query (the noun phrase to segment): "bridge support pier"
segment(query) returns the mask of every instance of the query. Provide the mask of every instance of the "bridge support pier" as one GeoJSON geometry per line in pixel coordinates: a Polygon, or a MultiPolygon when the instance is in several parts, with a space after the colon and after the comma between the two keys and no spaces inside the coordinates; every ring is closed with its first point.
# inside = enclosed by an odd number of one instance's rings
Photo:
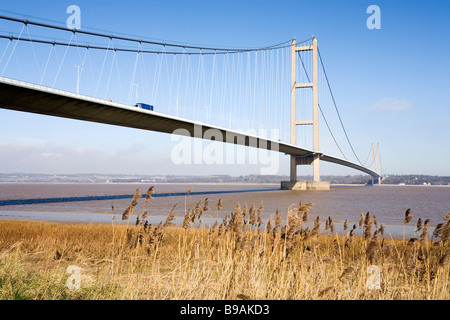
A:
{"type": "Polygon", "coordinates": [[[330,190],[330,182],[320,181],[319,168],[320,154],[312,154],[304,157],[291,156],[291,164],[290,181],[285,181],[281,182],[281,189],[284,190],[330,190]],[[313,165],[313,181],[297,181],[297,165],[313,165]]]}
{"type": "Polygon", "coordinates": [[[312,181],[293,181],[295,182],[287,181],[282,181],[281,184],[281,190],[296,190],[294,191],[303,190],[330,190],[330,182],[324,181],[318,181],[320,182],[312,181]]]}

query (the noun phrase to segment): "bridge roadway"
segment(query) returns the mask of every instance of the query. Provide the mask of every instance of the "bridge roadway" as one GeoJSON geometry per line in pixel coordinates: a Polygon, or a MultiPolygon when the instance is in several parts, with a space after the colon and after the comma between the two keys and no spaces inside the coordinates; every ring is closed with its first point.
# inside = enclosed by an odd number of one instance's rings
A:
{"type": "MultiPolygon", "coordinates": [[[[224,138],[228,136],[233,137],[232,141],[224,141],[231,143],[248,146],[256,146],[255,141],[258,141],[257,147],[262,149],[273,150],[290,155],[301,157],[307,157],[314,154],[313,151],[289,144],[211,125],[200,122],[151,111],[144,110],[136,107],[64,91],[4,77],[0,77],[0,108],[80,120],[127,127],[171,134],[178,129],[185,129],[191,137],[199,137],[201,128],[201,137],[205,139],[214,140],[214,137],[204,136],[205,132],[210,129],[219,130],[224,138]]],[[[371,175],[375,180],[380,177],[376,172],[353,162],[320,153],[321,160],[349,167],[371,175]]]]}

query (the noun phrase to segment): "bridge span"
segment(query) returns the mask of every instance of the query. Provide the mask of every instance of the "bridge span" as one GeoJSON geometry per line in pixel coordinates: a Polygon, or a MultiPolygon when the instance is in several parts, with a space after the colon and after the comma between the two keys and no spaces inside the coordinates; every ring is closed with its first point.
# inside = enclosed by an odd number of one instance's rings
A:
{"type": "Polygon", "coordinates": [[[197,137],[199,133],[195,130],[201,129],[201,139],[215,140],[204,134],[207,130],[212,129],[220,131],[223,137],[232,136],[232,141],[223,141],[230,143],[275,151],[296,157],[299,164],[308,159],[319,156],[320,160],[356,169],[370,175],[375,179],[382,178],[377,172],[353,162],[343,159],[306,149],[290,144],[216,126],[165,114],[141,109],[131,106],[47,87],[4,77],[0,77],[0,108],[31,113],[67,118],[126,127],[172,134],[177,134],[178,129],[185,129],[193,137],[197,137]]]}

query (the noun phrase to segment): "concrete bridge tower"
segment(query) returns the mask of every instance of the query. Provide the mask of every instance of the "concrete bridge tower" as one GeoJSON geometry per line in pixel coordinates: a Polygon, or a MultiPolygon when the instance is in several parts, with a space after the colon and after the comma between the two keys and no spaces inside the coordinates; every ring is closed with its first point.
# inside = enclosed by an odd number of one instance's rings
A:
{"type": "Polygon", "coordinates": [[[291,156],[290,163],[290,181],[282,182],[281,187],[284,190],[329,190],[330,186],[330,182],[324,182],[320,180],[320,160],[321,154],[319,144],[319,128],[318,73],[318,53],[317,40],[314,36],[312,40],[312,45],[302,46],[297,46],[296,39],[292,40],[291,51],[291,139],[290,143],[297,146],[297,126],[313,125],[313,153],[303,157],[291,156]],[[312,100],[313,120],[299,121],[297,118],[297,89],[303,89],[306,88],[312,88],[312,100]],[[298,51],[310,51],[312,54],[312,83],[297,83],[297,61],[296,56],[298,51]],[[297,181],[297,165],[313,165],[313,181],[297,181]]]}

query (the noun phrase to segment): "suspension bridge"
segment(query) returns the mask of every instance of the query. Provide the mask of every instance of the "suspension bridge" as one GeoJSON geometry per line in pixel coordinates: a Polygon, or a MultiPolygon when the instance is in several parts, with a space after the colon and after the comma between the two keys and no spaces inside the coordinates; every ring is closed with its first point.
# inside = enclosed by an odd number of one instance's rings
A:
{"type": "Polygon", "coordinates": [[[294,40],[259,48],[229,48],[171,43],[86,29],[69,29],[54,22],[40,21],[0,15],[1,25],[9,31],[0,33],[0,108],[180,135],[280,152],[290,156],[290,181],[282,182],[282,189],[329,189],[329,183],[320,180],[320,161],[325,161],[356,169],[369,175],[378,182],[382,181],[379,146],[375,156],[373,143],[366,162],[360,161],[345,129],[315,37],[299,42],[294,40]],[[313,165],[313,181],[297,181],[297,165],[313,165]],[[139,101],[152,106],[150,110],[138,107],[139,101]]]}

